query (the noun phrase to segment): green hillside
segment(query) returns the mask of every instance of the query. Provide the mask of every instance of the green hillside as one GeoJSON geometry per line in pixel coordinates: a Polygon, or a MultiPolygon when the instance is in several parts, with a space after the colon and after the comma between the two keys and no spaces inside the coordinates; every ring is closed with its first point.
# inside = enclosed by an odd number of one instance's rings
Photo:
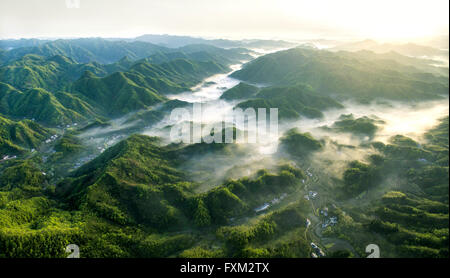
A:
{"type": "Polygon", "coordinates": [[[119,116],[134,111],[150,107],[165,100],[164,94],[175,93],[187,91],[207,76],[226,71],[227,67],[212,61],[194,61],[183,59],[174,59],[156,65],[144,60],[135,63],[126,58],[122,59],[116,63],[108,65],[101,65],[96,63],[80,64],[66,57],[60,55],[47,58],[35,55],[26,55],[21,59],[0,68],[0,100],[0,113],[17,118],[25,117],[49,125],[63,125],[83,121],[100,116],[119,116]]]}
{"type": "MultiPolygon", "coordinates": [[[[428,59],[418,59],[391,52],[380,54],[364,50],[355,52],[321,50],[310,44],[253,58],[257,53],[241,47],[249,46],[272,49],[293,44],[268,40],[212,40],[164,35],[148,36],[132,39],[14,40],[0,42],[0,78],[0,258],[65,258],[67,244],[78,244],[82,258],[260,258],[367,257],[366,246],[371,242],[381,247],[381,257],[448,258],[449,228],[448,115],[432,128],[424,129],[447,112],[448,68],[433,66],[428,59]],[[198,122],[203,132],[233,108],[277,108],[280,135],[254,144],[226,143],[176,143],[171,141],[178,126],[170,114],[176,107],[191,110],[193,103],[206,104],[201,122],[196,115],[184,120],[193,132],[198,122]],[[252,60],[230,76],[240,80],[238,85],[227,75],[236,63],[252,60]],[[401,124],[402,117],[410,117],[408,123],[417,119],[417,125],[391,132],[401,124]],[[139,40],[153,40],[180,48],[168,48],[139,40]],[[387,118],[394,112],[400,116],[394,121],[387,118]],[[234,48],[222,49],[214,45],[227,45],[234,48]]],[[[236,123],[222,128],[223,140],[227,130],[235,137],[252,133],[236,123]]]]}
{"type": "Polygon", "coordinates": [[[183,59],[175,59],[159,64],[152,64],[144,60],[138,62],[131,67],[129,71],[131,79],[138,84],[152,88],[159,91],[163,94],[176,93],[189,90],[193,86],[199,83],[204,78],[210,75],[224,72],[227,70],[225,66],[218,64],[214,61],[202,62],[194,61],[183,59]]]}
{"type": "Polygon", "coordinates": [[[382,120],[374,119],[364,116],[359,118],[355,118],[353,114],[347,114],[349,115],[342,114],[337,121],[335,121],[331,127],[324,127],[325,131],[326,130],[337,132],[342,132],[351,133],[357,136],[367,136],[371,139],[373,137],[379,128],[384,122],[382,120]]]}
{"type": "Polygon", "coordinates": [[[213,61],[225,65],[229,65],[233,64],[238,63],[245,60],[250,60],[252,57],[247,53],[251,52],[248,49],[240,48],[225,49],[212,46],[199,44],[190,45],[175,49],[171,52],[159,52],[148,57],[143,60],[147,61],[151,63],[159,64],[173,60],[178,59],[184,59],[196,61],[204,61],[202,62],[213,61]]]}
{"type": "Polygon", "coordinates": [[[103,66],[94,63],[84,64],[78,64],[69,58],[59,55],[46,58],[36,55],[28,54],[20,59],[0,68],[0,81],[11,85],[19,89],[25,89],[42,88],[51,91],[65,88],[72,82],[79,78],[84,71],[89,70],[93,72],[97,75],[106,75],[106,71],[101,67],[103,66]]]}
{"type": "Polygon", "coordinates": [[[38,88],[20,91],[5,83],[0,83],[0,113],[9,116],[20,118],[25,117],[29,119],[34,119],[39,122],[54,126],[67,123],[71,123],[84,120],[87,118],[83,115],[71,109],[64,107],[53,94],[43,89],[38,88]]]}
{"type": "MultiPolygon", "coordinates": [[[[174,160],[168,158],[173,149],[159,146],[156,138],[135,135],[117,144],[58,184],[55,195],[43,187],[48,182],[32,161],[18,162],[3,173],[4,184],[0,185],[0,216],[0,244],[3,256],[11,257],[63,257],[61,249],[68,242],[79,242],[84,257],[125,257],[129,256],[146,257],[164,257],[177,254],[194,246],[195,242],[208,242],[210,237],[217,237],[222,256],[239,256],[251,246],[235,245],[226,235],[226,230],[222,229],[215,234],[216,229],[229,224],[232,218],[255,215],[252,208],[285,192],[290,192],[300,188],[299,179],[304,178],[303,171],[289,166],[280,166],[275,174],[260,170],[254,177],[229,181],[204,193],[194,193],[195,184],[190,182],[185,174],[174,168],[174,160]],[[20,184],[24,186],[16,189],[16,199],[11,199],[10,188],[20,184]],[[30,245],[37,251],[26,253],[30,245]],[[67,203],[70,207],[57,206],[61,202],[67,203]],[[36,241],[37,236],[42,240],[36,241]]],[[[303,226],[305,204],[300,204],[271,215],[252,230],[262,238],[266,238],[268,256],[279,256],[285,249],[276,242],[276,237],[303,226]],[[299,219],[295,224],[286,223],[285,218],[288,214],[299,219]],[[266,221],[272,227],[265,232],[266,221]]],[[[307,250],[294,248],[287,255],[305,256],[307,250]]],[[[308,246],[305,238],[295,240],[302,246],[308,246]]],[[[258,242],[257,238],[250,237],[253,244],[258,242]]]]}
{"type": "Polygon", "coordinates": [[[222,99],[229,100],[247,99],[255,95],[259,90],[257,87],[247,84],[243,82],[240,82],[239,84],[230,89],[229,89],[222,94],[220,98],[222,99]]]}
{"type": "Polygon", "coordinates": [[[309,133],[301,133],[298,129],[294,128],[287,131],[280,139],[280,147],[279,151],[284,151],[289,154],[298,157],[305,158],[312,153],[319,150],[323,149],[323,143],[316,139],[309,133]]]}
{"type": "Polygon", "coordinates": [[[428,100],[448,96],[448,80],[432,75],[420,75],[418,70],[411,70],[411,66],[403,65],[391,60],[377,59],[372,59],[358,55],[342,52],[334,53],[329,51],[300,48],[290,49],[291,50],[282,51],[260,57],[245,65],[243,69],[232,74],[235,78],[254,83],[262,83],[274,85],[293,85],[301,82],[309,85],[320,94],[362,101],[368,101],[377,98],[384,98],[394,100],[411,101],[428,100]]]}
{"type": "Polygon", "coordinates": [[[399,135],[392,138],[388,144],[377,142],[372,144],[381,154],[370,155],[368,163],[357,161],[351,161],[344,173],[344,190],[347,197],[359,195],[361,199],[361,207],[348,207],[352,216],[362,222],[364,226],[359,226],[355,223],[346,227],[342,226],[338,228],[329,229],[326,236],[337,236],[344,233],[358,240],[372,238],[376,235],[384,237],[379,243],[384,245],[385,256],[410,257],[448,257],[448,193],[448,141],[433,140],[433,133],[448,137],[448,115],[440,124],[425,134],[429,141],[422,145],[407,137],[399,135]],[[386,177],[397,180],[394,189],[384,188],[389,181],[386,177]],[[373,194],[381,196],[372,200],[369,204],[364,204],[373,194]],[[348,230],[354,228],[354,233],[348,230]]]}
{"type": "Polygon", "coordinates": [[[16,155],[21,153],[27,149],[38,148],[42,142],[49,138],[52,134],[51,131],[30,120],[16,121],[9,120],[1,116],[0,117],[0,156],[2,159],[4,155],[16,155]]]}
{"type": "Polygon", "coordinates": [[[295,119],[300,117],[315,118],[319,118],[323,117],[322,111],[333,108],[343,108],[341,104],[329,97],[316,94],[309,86],[301,85],[290,87],[269,87],[261,89],[255,96],[246,101],[241,102],[236,106],[244,109],[249,107],[258,108],[278,108],[278,117],[281,119],[295,119]]]}
{"type": "Polygon", "coordinates": [[[99,78],[88,72],[73,84],[72,90],[88,98],[91,103],[95,104],[96,108],[100,108],[108,115],[122,115],[129,112],[144,108],[151,105],[161,102],[164,99],[154,91],[145,87],[140,86],[134,82],[123,73],[119,72],[103,78],[99,78]]]}
{"type": "Polygon", "coordinates": [[[165,100],[164,94],[176,93],[190,90],[190,88],[198,83],[207,76],[217,73],[225,71],[225,67],[214,62],[198,62],[181,59],[177,59],[157,65],[142,61],[135,64],[126,72],[117,72],[102,78],[95,76],[91,72],[86,72],[80,79],[73,83],[71,90],[74,93],[82,95],[88,99],[90,103],[103,110],[106,115],[113,116],[122,115],[129,112],[139,110],[161,102],[165,100]]]}

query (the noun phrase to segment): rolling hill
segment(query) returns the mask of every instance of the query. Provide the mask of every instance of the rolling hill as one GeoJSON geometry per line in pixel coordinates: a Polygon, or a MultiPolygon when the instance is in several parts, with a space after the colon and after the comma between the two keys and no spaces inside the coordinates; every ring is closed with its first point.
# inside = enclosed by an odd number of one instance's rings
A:
{"type": "Polygon", "coordinates": [[[104,113],[109,116],[118,116],[154,105],[165,100],[164,94],[176,93],[190,90],[191,87],[198,83],[205,77],[215,73],[224,72],[227,68],[214,62],[198,62],[181,59],[177,59],[157,65],[142,61],[136,63],[126,72],[117,72],[105,77],[100,78],[89,72],[85,73],[80,79],[73,83],[71,89],[72,93],[86,97],[89,103],[98,108],[104,113]]]}
{"type": "Polygon", "coordinates": [[[37,148],[44,141],[53,135],[51,131],[30,120],[14,121],[0,116],[0,158],[3,158],[4,155],[15,155],[23,153],[27,149],[37,148]]]}
{"type": "Polygon", "coordinates": [[[308,86],[300,84],[296,86],[290,86],[278,87],[274,86],[261,89],[258,93],[247,100],[239,103],[237,107],[244,109],[251,107],[255,109],[260,108],[264,108],[268,109],[273,108],[278,108],[278,114],[280,119],[296,119],[300,117],[315,118],[319,118],[323,117],[322,111],[333,108],[342,108],[343,106],[338,102],[327,96],[318,95],[308,86]]]}
{"type": "Polygon", "coordinates": [[[244,68],[232,74],[232,77],[245,81],[270,85],[292,85],[303,83],[311,86],[314,90],[323,95],[332,96],[344,99],[353,99],[361,101],[368,101],[378,98],[406,101],[417,101],[429,99],[436,99],[448,96],[448,79],[433,75],[422,73],[418,70],[391,60],[376,60],[344,52],[333,53],[328,51],[299,48],[282,51],[260,57],[246,64],[244,68]]]}
{"type": "Polygon", "coordinates": [[[68,123],[72,123],[85,120],[90,115],[82,115],[78,112],[64,106],[59,101],[52,93],[40,88],[30,89],[21,91],[5,83],[0,83],[0,111],[3,115],[18,118],[23,118],[34,119],[39,122],[54,126],[68,123]]]}
{"type": "Polygon", "coordinates": [[[188,91],[208,76],[228,71],[227,65],[248,57],[242,49],[228,50],[222,49],[211,46],[196,45],[185,49],[186,52],[173,52],[166,54],[160,53],[138,61],[134,61],[126,56],[114,63],[105,65],[96,62],[80,63],[71,58],[61,55],[47,57],[34,54],[28,54],[16,60],[12,61],[0,68],[0,113],[16,118],[26,117],[51,126],[70,124],[101,116],[120,116],[132,111],[146,108],[166,100],[163,95],[188,91]]]}

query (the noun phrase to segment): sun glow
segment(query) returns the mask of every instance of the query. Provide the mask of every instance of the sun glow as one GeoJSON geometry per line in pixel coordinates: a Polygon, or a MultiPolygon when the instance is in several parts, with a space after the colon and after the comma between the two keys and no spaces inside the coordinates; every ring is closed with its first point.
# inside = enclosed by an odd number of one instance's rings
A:
{"type": "Polygon", "coordinates": [[[449,7],[449,1],[445,0],[419,1],[415,0],[405,1],[401,0],[393,1],[388,1],[384,0],[376,1],[342,0],[343,1],[324,0],[312,1],[286,0],[284,1],[279,1],[278,7],[286,17],[293,21],[303,20],[338,30],[343,30],[349,36],[357,36],[384,40],[417,38],[448,33],[449,7]]]}

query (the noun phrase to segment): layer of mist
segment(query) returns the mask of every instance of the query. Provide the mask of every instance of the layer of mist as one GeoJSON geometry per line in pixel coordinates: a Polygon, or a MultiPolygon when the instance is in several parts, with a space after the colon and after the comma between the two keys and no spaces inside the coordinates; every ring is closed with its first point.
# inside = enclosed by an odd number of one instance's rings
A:
{"type": "MultiPolygon", "coordinates": [[[[374,141],[388,142],[390,137],[399,134],[410,137],[419,142],[423,141],[422,135],[427,130],[437,124],[438,120],[449,113],[448,99],[413,104],[406,104],[399,102],[381,102],[368,105],[351,102],[343,102],[344,108],[323,111],[324,117],[320,119],[313,119],[303,118],[293,121],[287,121],[279,122],[277,134],[268,134],[255,143],[227,144],[224,148],[230,148],[230,151],[212,152],[192,155],[179,167],[189,172],[192,179],[202,184],[201,190],[206,190],[228,178],[237,178],[250,175],[261,169],[269,169],[291,158],[290,154],[286,153],[278,146],[280,137],[291,128],[297,128],[301,133],[309,132],[316,139],[324,141],[324,149],[314,154],[313,167],[326,169],[328,174],[339,178],[348,162],[354,160],[364,160],[367,155],[377,151],[364,148],[357,148],[362,144],[374,141]],[[350,133],[335,132],[322,128],[331,126],[344,114],[352,114],[355,118],[366,117],[379,120],[383,124],[377,124],[378,129],[373,138],[357,136],[350,133]]],[[[239,102],[220,99],[221,95],[227,90],[237,85],[240,81],[229,76],[233,72],[240,69],[245,61],[240,64],[232,65],[230,72],[209,77],[189,91],[173,95],[168,95],[169,99],[202,104],[202,113],[200,117],[192,112],[192,105],[185,108],[194,115],[188,120],[192,123],[198,123],[204,126],[221,122],[233,112],[233,107],[239,102]]],[[[172,120],[169,113],[157,123],[144,127],[136,125],[136,121],[129,121],[134,113],[121,118],[110,121],[108,127],[94,128],[82,133],[79,137],[83,139],[85,143],[100,153],[105,149],[133,133],[137,132],[145,135],[162,137],[162,144],[171,144],[170,132],[173,126],[184,124],[185,120],[172,120]]],[[[237,131],[244,130],[249,134],[256,134],[258,131],[247,125],[242,126],[236,125],[237,131]]],[[[204,129],[201,137],[209,133],[210,129],[204,129]]],[[[88,157],[95,157],[95,153],[88,157]]]]}

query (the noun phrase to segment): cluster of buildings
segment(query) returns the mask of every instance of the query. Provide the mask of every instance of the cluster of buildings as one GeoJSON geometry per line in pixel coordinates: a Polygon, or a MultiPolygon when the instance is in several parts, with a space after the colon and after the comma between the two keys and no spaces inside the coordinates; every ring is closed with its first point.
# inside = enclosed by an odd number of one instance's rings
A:
{"type": "Polygon", "coordinates": [[[79,124],[77,123],[73,123],[72,125],[68,124],[64,126],[65,125],[58,125],[57,127],[61,129],[66,129],[67,127],[67,129],[73,126],[74,127],[75,127],[79,124]]]}
{"type": "Polygon", "coordinates": [[[280,197],[276,198],[275,198],[269,202],[267,202],[260,206],[254,209],[255,212],[258,213],[266,210],[272,205],[278,204],[280,201],[287,197],[287,193],[283,193],[280,197]]]}
{"type": "Polygon", "coordinates": [[[322,224],[322,228],[325,228],[329,226],[333,226],[337,224],[338,222],[338,218],[336,216],[332,216],[328,218],[327,217],[329,216],[328,212],[328,208],[326,207],[320,211],[320,215],[321,214],[326,217],[324,223],[322,224]]]}
{"type": "Polygon", "coordinates": [[[307,195],[304,195],[304,198],[307,200],[313,199],[317,197],[318,193],[314,191],[309,191],[307,195]]]}
{"type": "Polygon", "coordinates": [[[315,243],[311,242],[311,246],[313,250],[312,254],[311,252],[311,257],[313,258],[324,257],[325,255],[325,254],[315,243]]]}
{"type": "Polygon", "coordinates": [[[326,228],[326,227],[335,225],[339,222],[338,221],[336,216],[332,217],[328,218],[330,219],[326,219],[322,225],[322,228],[326,228]]]}
{"type": "Polygon", "coordinates": [[[53,135],[48,139],[44,142],[47,143],[47,144],[52,142],[58,138],[58,135],[56,134],[54,135],[53,135]]]}

